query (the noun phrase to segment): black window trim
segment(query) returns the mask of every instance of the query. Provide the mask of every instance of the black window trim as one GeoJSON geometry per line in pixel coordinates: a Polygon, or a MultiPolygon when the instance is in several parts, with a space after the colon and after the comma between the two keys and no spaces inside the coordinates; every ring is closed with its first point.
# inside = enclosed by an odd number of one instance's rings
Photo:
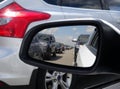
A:
{"type": "Polygon", "coordinates": [[[4,1],[6,0],[0,0],[0,3],[4,1]]]}
{"type": "Polygon", "coordinates": [[[96,49],[97,48],[93,47],[93,45],[97,38],[98,41],[98,32],[96,32],[90,44],[92,47],[96,49]]]}
{"type": "MultiPolygon", "coordinates": [[[[100,4],[101,9],[100,7],[100,9],[95,9],[98,10],[108,10],[108,4],[107,6],[105,0],[99,0],[100,4]]],[[[63,6],[62,3],[63,5],[63,0],[60,0],[60,3],[58,4],[54,4],[50,3],[45,0],[42,0],[45,2],[49,4],[59,6],[63,6]]],[[[73,7],[76,8],[78,7],[73,7]]],[[[86,7],[85,9],[87,9],[86,7]]],[[[67,6],[66,5],[66,7],[67,7],[67,6]]],[[[92,8],[91,7],[91,9],[92,9],[92,8]]]]}
{"type": "MultiPolygon", "coordinates": [[[[103,8],[103,4],[101,0],[99,0],[100,5],[100,9],[96,9],[94,10],[102,10],[103,8]]],[[[64,3],[62,2],[61,1],[61,6],[64,6],[62,4],[64,3]]],[[[88,8],[82,8],[84,9],[88,9],[88,8]]],[[[74,7],[72,8],[76,8],[78,7],[74,7]]],[[[93,9],[95,8],[89,8],[92,9],[93,9]]],[[[60,0],[62,1],[64,0],[60,0]]],[[[66,7],[68,7],[67,5],[66,7]]]]}
{"type": "Polygon", "coordinates": [[[87,47],[95,56],[97,52],[97,49],[96,48],[92,46],[93,42],[97,39],[95,38],[99,39],[98,35],[99,35],[97,31],[96,31],[93,37],[92,38],[92,39],[89,44],[86,44],[87,47]]]}

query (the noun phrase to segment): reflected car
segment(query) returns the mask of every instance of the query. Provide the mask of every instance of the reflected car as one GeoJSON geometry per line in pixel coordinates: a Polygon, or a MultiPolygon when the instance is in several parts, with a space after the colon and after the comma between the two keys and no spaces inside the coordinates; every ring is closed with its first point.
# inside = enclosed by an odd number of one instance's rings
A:
{"type": "Polygon", "coordinates": [[[84,34],[85,35],[81,34],[82,35],[78,36],[77,40],[73,42],[76,42],[74,50],[74,59],[76,59],[77,54],[80,48],[79,49],[80,45],[83,45],[88,42],[89,36],[87,33],[86,35],[84,34]]]}
{"type": "Polygon", "coordinates": [[[33,38],[32,43],[30,47],[29,52],[30,56],[34,57],[32,58],[37,58],[38,60],[41,59],[41,60],[44,59],[42,60],[46,59],[50,59],[51,56],[56,56],[56,51],[55,47],[56,49],[55,42],[55,37],[53,35],[47,34],[43,34],[39,33],[33,38]]]}
{"type": "Polygon", "coordinates": [[[91,37],[87,36],[89,37],[87,41],[89,41],[87,43],[79,46],[79,49],[77,54],[76,55],[75,65],[77,66],[84,67],[88,67],[92,66],[95,62],[97,50],[98,44],[98,39],[99,37],[97,29],[95,29],[95,31],[89,36],[91,37]],[[84,56],[85,55],[87,56],[84,56]]]}
{"type": "Polygon", "coordinates": [[[56,48],[56,53],[64,53],[62,52],[66,49],[64,49],[64,44],[56,42],[58,43],[55,44],[56,46],[55,50],[56,48]]]}
{"type": "MultiPolygon", "coordinates": [[[[41,60],[39,59],[43,60],[43,53],[41,48],[42,46],[38,40],[34,41],[33,40],[30,46],[29,51],[30,56],[39,60],[41,60]]],[[[44,47],[44,46],[43,45],[43,47],[44,47]]]]}

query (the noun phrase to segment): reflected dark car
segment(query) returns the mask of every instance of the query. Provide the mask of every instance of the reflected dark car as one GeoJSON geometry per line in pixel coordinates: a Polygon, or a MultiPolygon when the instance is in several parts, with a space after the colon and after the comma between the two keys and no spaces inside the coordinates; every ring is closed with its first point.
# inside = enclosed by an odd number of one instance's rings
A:
{"type": "Polygon", "coordinates": [[[39,59],[43,60],[43,54],[41,53],[43,53],[41,48],[41,44],[36,40],[35,42],[35,38],[34,40],[31,44],[29,50],[29,54],[30,56],[39,60],[39,59]]]}
{"type": "Polygon", "coordinates": [[[56,53],[64,53],[62,52],[66,49],[64,49],[64,44],[60,43],[57,42],[56,45],[56,53]]]}
{"type": "Polygon", "coordinates": [[[42,59],[50,59],[51,56],[56,56],[55,43],[55,37],[53,35],[47,34],[40,34],[40,33],[36,35],[33,39],[31,45],[29,49],[29,55],[33,57],[33,58],[42,59]]]}

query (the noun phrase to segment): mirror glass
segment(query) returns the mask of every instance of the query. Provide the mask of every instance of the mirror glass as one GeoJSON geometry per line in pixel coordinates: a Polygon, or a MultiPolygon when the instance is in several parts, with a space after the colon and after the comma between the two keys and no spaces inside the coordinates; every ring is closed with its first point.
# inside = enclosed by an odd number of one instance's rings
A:
{"type": "Polygon", "coordinates": [[[67,26],[53,27],[45,29],[44,29],[36,34],[33,39],[30,45],[28,53],[30,57],[34,58],[34,60],[41,60],[47,62],[63,65],[79,67],[91,67],[95,62],[97,50],[98,44],[98,34],[97,27],[90,25],[77,25],[75,26],[67,26]]]}

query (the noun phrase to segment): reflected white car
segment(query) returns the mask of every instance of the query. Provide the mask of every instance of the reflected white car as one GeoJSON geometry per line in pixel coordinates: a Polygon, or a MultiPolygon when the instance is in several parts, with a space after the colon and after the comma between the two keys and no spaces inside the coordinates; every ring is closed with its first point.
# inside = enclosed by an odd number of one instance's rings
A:
{"type": "Polygon", "coordinates": [[[95,62],[97,50],[98,44],[98,36],[99,36],[96,30],[91,34],[90,38],[89,36],[89,41],[85,44],[79,46],[79,50],[77,54],[76,62],[77,66],[82,67],[89,67],[93,66],[93,65],[95,62]]]}

